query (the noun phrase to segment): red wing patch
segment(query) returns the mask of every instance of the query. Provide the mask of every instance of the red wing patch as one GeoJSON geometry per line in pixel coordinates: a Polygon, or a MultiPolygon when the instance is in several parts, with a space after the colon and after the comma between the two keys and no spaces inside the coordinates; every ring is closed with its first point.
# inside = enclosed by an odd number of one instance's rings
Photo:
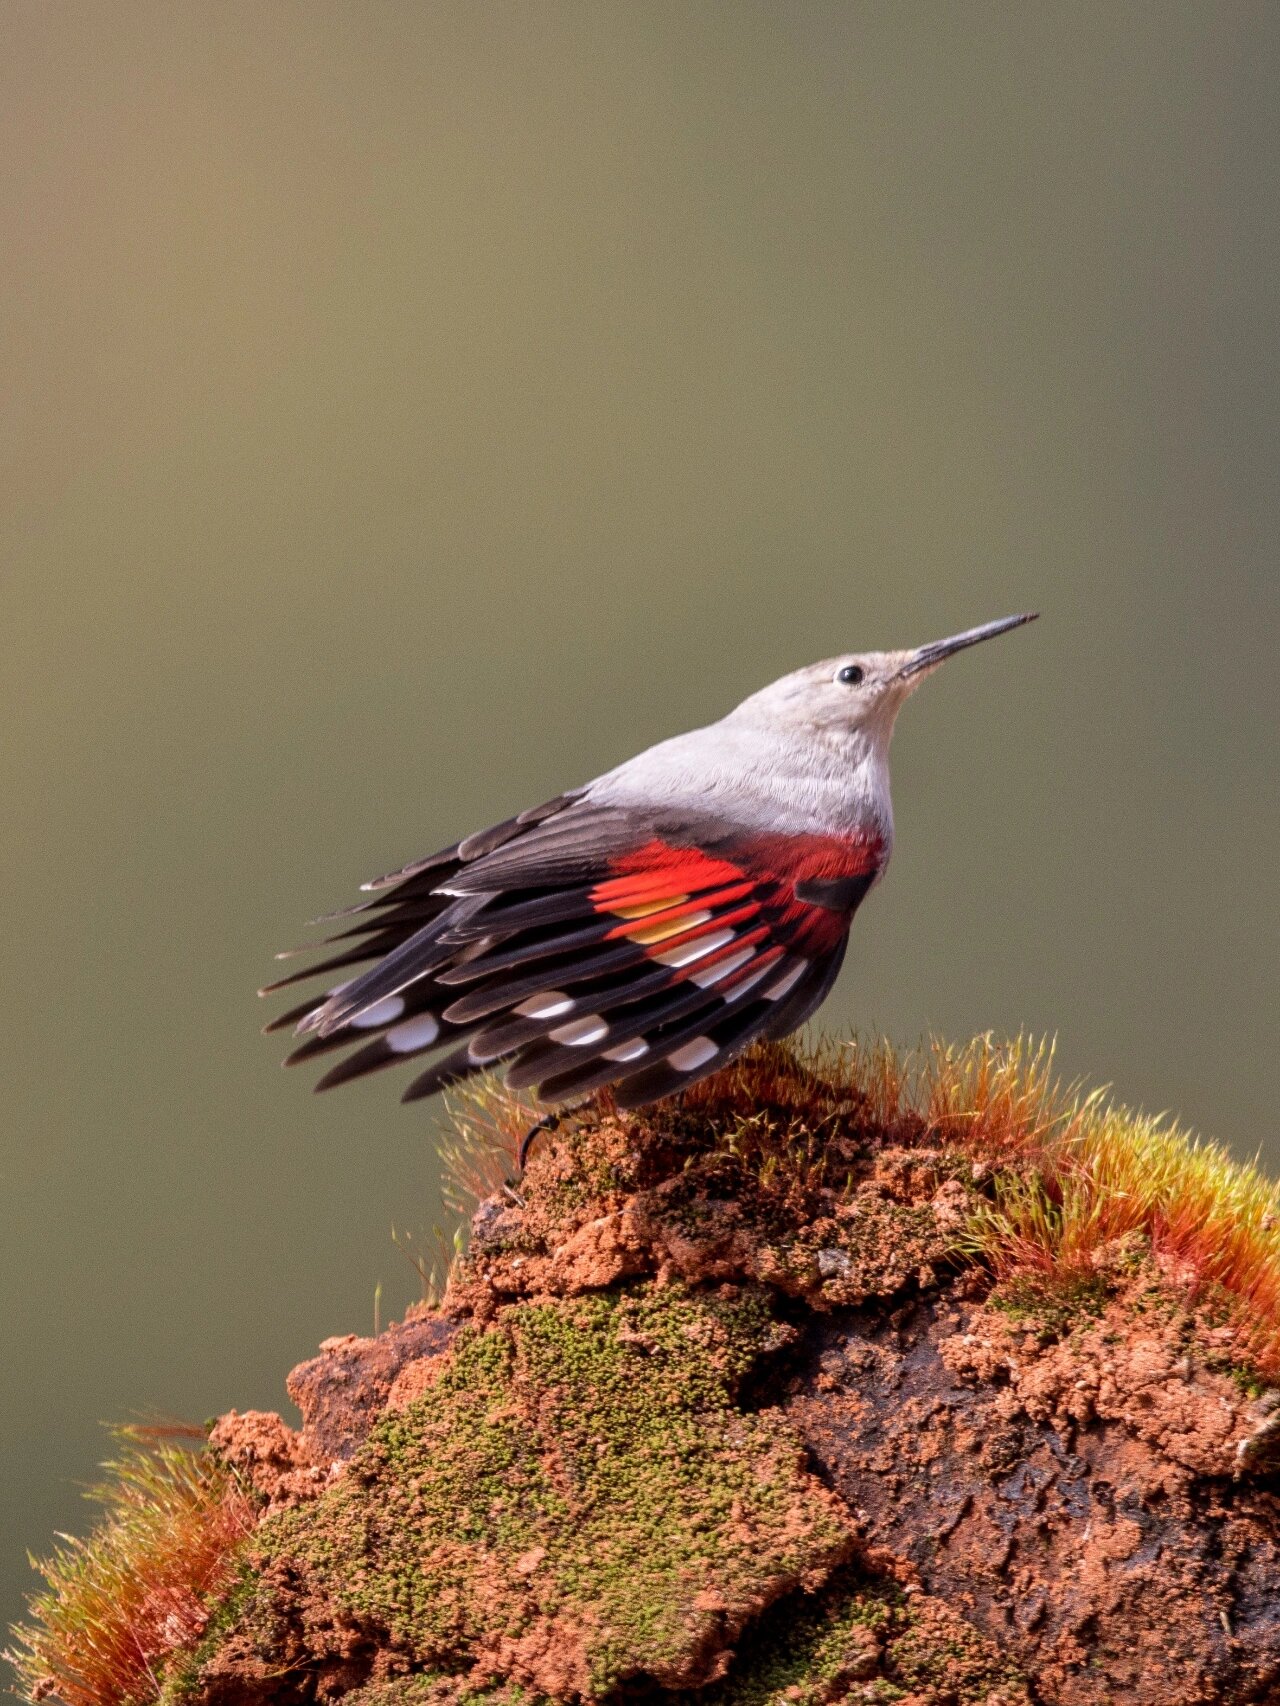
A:
{"type": "Polygon", "coordinates": [[[385,881],[349,935],[356,945],[301,976],[375,959],[373,969],[286,1015],[308,1038],[291,1058],[300,1060],[359,1043],[321,1082],[335,1083],[423,1054],[449,1050],[408,1087],[407,1100],[490,1063],[504,1063],[512,1086],[529,1086],[554,1103],[612,1084],[626,1105],[670,1093],[715,1069],[758,1035],[780,1034],[799,1025],[822,999],[840,964],[853,911],[879,870],[883,849],[878,840],[745,833],[710,824],[705,848],[654,837],[626,846],[627,822],[595,818],[584,811],[523,834],[520,819],[385,881]]]}
{"type": "Polygon", "coordinates": [[[623,920],[608,934],[639,944],[650,958],[675,966],[700,956],[695,946],[710,954],[749,921],[760,919],[792,945],[813,953],[831,948],[846,933],[852,908],[815,902],[813,893],[858,896],[866,891],[857,879],[871,880],[879,867],[882,848],[878,839],[848,840],[816,836],[744,835],[735,839],[732,857],[672,846],[658,839],[612,863],[614,874],[588,891],[595,908],[623,920]]]}

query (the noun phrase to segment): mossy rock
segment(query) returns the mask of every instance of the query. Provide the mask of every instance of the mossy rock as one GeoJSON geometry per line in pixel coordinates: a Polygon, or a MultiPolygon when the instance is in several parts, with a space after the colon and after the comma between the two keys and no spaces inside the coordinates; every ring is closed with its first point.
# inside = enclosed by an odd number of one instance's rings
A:
{"type": "Polygon", "coordinates": [[[341,1706],[549,1706],[545,1700],[516,1684],[499,1684],[488,1688],[476,1687],[464,1678],[430,1672],[373,1682],[343,1696],[341,1706]]]}
{"type": "Polygon", "coordinates": [[[845,1567],[820,1594],[794,1596],[776,1606],[745,1635],[730,1671],[720,1684],[696,1695],[697,1706],[820,1706],[837,1699],[880,1706],[904,1700],[950,1706],[1027,1706],[1026,1684],[1015,1667],[992,1644],[940,1602],[920,1593],[905,1593],[890,1582],[845,1567]]]}
{"type": "MultiPolygon", "coordinates": [[[[542,1140],[520,1185],[482,1204],[471,1245],[411,1352],[376,1341],[324,1346],[318,1372],[343,1419],[339,1450],[327,1411],[303,1401],[301,1431],[257,1414],[222,1417],[205,1458],[152,1442],[107,1495],[109,1521],[44,1565],[48,1585],[13,1658],[31,1701],[70,1678],[81,1706],[658,1706],[1020,1706],[1029,1699],[1174,1705],[1270,1699],[1280,1667],[1276,1619],[1280,1224],[1275,1186],[1215,1150],[1088,1099],[1063,1104],[1048,1082],[1049,1056],[976,1044],[939,1053],[912,1097],[887,1051],[805,1060],[771,1046],[675,1102],[632,1115],[602,1105],[542,1140]]],[[[489,1091],[481,1110],[511,1147],[528,1114],[489,1091]]]]}
{"type": "MultiPolygon", "coordinates": [[[[634,1697],[648,1706],[807,1706],[843,1701],[855,1706],[888,1706],[905,1701],[943,1706],[1028,1706],[1025,1680],[991,1643],[936,1600],[920,1594],[909,1595],[883,1581],[847,1567],[839,1570],[821,1593],[789,1595],[744,1634],[728,1674],[717,1684],[695,1691],[641,1693],[634,1697]]],[[[549,1706],[546,1701],[513,1684],[478,1689],[470,1679],[429,1673],[372,1683],[344,1697],[343,1706],[549,1706]]]]}
{"type": "Polygon", "coordinates": [[[335,1653],[357,1637],[402,1653],[409,1666],[494,1675],[561,1698],[596,1698],[631,1678],[682,1688],[715,1679],[746,1621],[799,1584],[817,1585],[852,1548],[848,1517],[808,1471],[796,1435],[777,1411],[743,1412],[732,1401],[742,1376],[787,1337],[761,1291],[734,1288],[709,1299],[647,1284],[624,1293],[509,1308],[487,1331],[462,1333],[425,1396],[381,1421],[338,1485],[314,1501],[267,1521],[254,1539],[259,1585],[238,1626],[268,1666],[294,1663],[296,1581],[307,1583],[307,1647],[316,1652],[317,1621],[331,1620],[335,1653]]]}

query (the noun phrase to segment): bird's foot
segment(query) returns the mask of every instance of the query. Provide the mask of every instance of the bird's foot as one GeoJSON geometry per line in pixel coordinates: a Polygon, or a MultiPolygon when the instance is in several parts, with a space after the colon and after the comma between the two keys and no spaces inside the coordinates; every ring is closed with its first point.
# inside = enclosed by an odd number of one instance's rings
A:
{"type": "Polygon", "coordinates": [[[545,1115],[532,1125],[525,1133],[520,1142],[517,1153],[517,1173],[523,1175],[529,1154],[535,1141],[539,1135],[556,1130],[564,1118],[563,1113],[553,1112],[545,1115]]]}

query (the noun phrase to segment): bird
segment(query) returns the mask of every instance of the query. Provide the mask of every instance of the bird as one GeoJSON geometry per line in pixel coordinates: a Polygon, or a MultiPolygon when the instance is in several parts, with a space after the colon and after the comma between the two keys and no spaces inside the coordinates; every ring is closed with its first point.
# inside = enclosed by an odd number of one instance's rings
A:
{"type": "Polygon", "coordinates": [[[507,1085],[550,1110],[564,1110],[607,1088],[621,1110],[658,1103],[724,1066],[756,1039],[779,1038],[799,1028],[821,1006],[841,970],[854,913],[885,873],[894,845],[888,754],[897,715],[916,688],[955,653],[1036,620],[1023,612],[914,649],[844,655],[793,671],[748,697],[716,722],[658,743],[586,784],[362,885],[366,900],[313,922],[342,926],[333,934],[277,958],[331,947],[329,956],[267,984],[261,994],[364,966],[273,1019],[266,1031],[296,1028],[289,1066],[343,1051],[314,1087],[323,1090],[408,1061],[419,1064],[401,1099],[415,1102],[477,1072],[501,1068],[507,1085]]]}

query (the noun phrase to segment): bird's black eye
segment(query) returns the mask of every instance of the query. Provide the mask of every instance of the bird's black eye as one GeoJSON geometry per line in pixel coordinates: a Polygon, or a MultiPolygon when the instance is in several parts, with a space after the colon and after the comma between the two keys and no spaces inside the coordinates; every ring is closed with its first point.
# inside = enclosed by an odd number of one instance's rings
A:
{"type": "Polygon", "coordinates": [[[848,685],[856,685],[862,682],[864,678],[864,669],[858,664],[848,664],[839,669],[836,676],[838,682],[848,685]]]}

